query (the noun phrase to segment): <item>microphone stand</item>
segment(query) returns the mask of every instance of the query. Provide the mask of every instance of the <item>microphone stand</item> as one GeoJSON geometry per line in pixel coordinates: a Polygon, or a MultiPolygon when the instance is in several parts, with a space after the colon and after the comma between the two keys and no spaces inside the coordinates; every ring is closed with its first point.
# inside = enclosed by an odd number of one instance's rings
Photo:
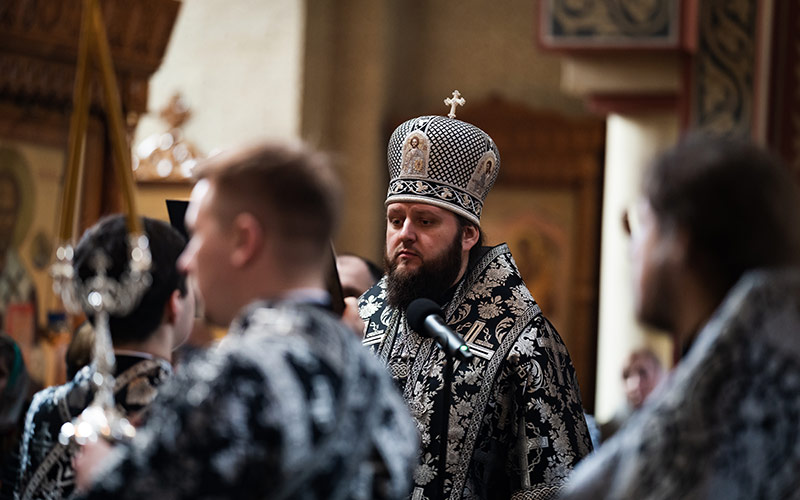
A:
{"type": "Polygon", "coordinates": [[[440,415],[442,416],[439,427],[440,437],[439,472],[437,476],[439,496],[440,499],[445,499],[445,487],[444,476],[446,472],[446,468],[449,438],[449,416],[451,404],[451,394],[453,374],[453,367],[454,359],[446,350],[442,349],[444,356],[442,397],[440,404],[440,415]]]}
{"type": "MultiPolygon", "coordinates": [[[[445,487],[444,476],[446,472],[449,435],[449,423],[453,373],[454,369],[453,364],[457,358],[468,362],[473,356],[464,340],[444,323],[443,316],[440,306],[432,300],[425,298],[417,298],[408,305],[407,312],[408,325],[414,330],[434,339],[439,345],[444,355],[443,377],[441,401],[438,409],[440,417],[439,428],[440,443],[438,473],[436,477],[438,496],[433,498],[445,498],[445,487]]],[[[431,419],[431,441],[433,438],[433,419],[431,419]]]]}

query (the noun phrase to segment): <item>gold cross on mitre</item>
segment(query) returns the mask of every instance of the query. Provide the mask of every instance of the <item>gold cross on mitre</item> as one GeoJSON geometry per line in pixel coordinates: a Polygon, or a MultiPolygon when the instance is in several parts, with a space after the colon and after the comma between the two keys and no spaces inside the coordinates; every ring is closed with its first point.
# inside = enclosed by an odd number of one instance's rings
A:
{"type": "Polygon", "coordinates": [[[448,117],[452,119],[456,117],[455,111],[457,106],[463,106],[466,102],[458,90],[454,90],[452,96],[444,99],[444,104],[451,107],[448,117]]]}

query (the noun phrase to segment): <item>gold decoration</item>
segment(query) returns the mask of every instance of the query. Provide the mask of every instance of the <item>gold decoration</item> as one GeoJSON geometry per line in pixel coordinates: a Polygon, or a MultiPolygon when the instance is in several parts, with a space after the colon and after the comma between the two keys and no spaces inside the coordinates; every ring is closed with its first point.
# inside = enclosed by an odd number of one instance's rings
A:
{"type": "Polygon", "coordinates": [[[176,93],[165,107],[160,111],[159,115],[170,127],[168,131],[161,134],[150,135],[137,145],[133,155],[133,171],[137,181],[153,181],[182,182],[192,178],[192,170],[199,157],[196,147],[190,142],[184,139],[184,135],[181,127],[191,116],[191,112],[180,94],[176,93]]]}

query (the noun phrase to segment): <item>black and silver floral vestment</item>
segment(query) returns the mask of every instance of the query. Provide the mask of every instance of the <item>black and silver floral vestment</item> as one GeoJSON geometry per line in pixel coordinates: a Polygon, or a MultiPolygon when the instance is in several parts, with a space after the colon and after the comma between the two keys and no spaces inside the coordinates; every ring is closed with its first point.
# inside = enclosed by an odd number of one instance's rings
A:
{"type": "Polygon", "coordinates": [[[329,312],[313,305],[284,302],[252,304],[236,321],[225,339],[214,349],[189,361],[158,395],[146,424],[129,445],[118,446],[89,494],[89,499],[197,498],[390,499],[404,498],[408,494],[418,439],[413,423],[385,368],[359,343],[353,332],[329,312]]]}
{"type": "MultiPolygon", "coordinates": [[[[543,315],[522,280],[506,244],[490,249],[470,267],[443,308],[447,324],[464,338],[475,357],[468,363],[455,364],[449,419],[445,491],[451,499],[494,498],[549,498],[555,495],[574,466],[591,448],[574,369],[560,336],[543,315]]],[[[432,341],[409,329],[404,312],[386,305],[385,279],[359,298],[360,315],[367,322],[365,342],[387,363],[415,418],[422,440],[419,462],[414,477],[413,499],[438,498],[435,478],[442,471],[438,461],[440,446],[436,408],[442,392],[444,354],[432,341]]]]}
{"type": "Polygon", "coordinates": [[[564,497],[571,499],[722,499],[727,500],[800,498],[800,271],[755,271],[745,275],[731,291],[699,334],[691,348],[670,376],[631,419],[591,457],[576,470],[564,497]]]}
{"type": "MultiPolygon", "coordinates": [[[[94,392],[90,380],[95,371],[91,365],[80,370],[71,381],[66,384],[45,389],[36,394],[26,415],[25,428],[21,442],[19,471],[14,496],[20,500],[39,499],[64,499],[73,497],[75,486],[75,477],[71,461],[77,450],[77,444],[63,445],[59,443],[58,436],[62,425],[73,420],[92,402],[94,392]]],[[[157,390],[172,373],[171,365],[164,359],[130,355],[117,355],[114,394],[117,410],[132,420],[139,420],[156,396],[157,390]]]]}

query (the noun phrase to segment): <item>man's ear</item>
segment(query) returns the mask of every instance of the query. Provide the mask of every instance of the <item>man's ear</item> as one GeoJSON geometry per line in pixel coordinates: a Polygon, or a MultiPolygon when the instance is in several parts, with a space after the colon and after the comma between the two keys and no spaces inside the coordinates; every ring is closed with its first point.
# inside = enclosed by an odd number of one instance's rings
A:
{"type": "Polygon", "coordinates": [[[237,268],[243,267],[253,260],[256,255],[260,252],[264,243],[264,230],[261,224],[256,217],[246,211],[237,215],[234,219],[232,223],[231,235],[233,239],[232,252],[230,257],[232,265],[237,268]]]}
{"type": "Polygon", "coordinates": [[[164,307],[164,323],[170,324],[174,324],[176,319],[179,314],[181,306],[180,299],[181,301],[181,294],[179,290],[175,288],[170,295],[169,299],[166,303],[164,307]]]}
{"type": "Polygon", "coordinates": [[[468,224],[463,228],[462,233],[462,251],[469,252],[477,243],[479,239],[480,231],[478,227],[472,224],[468,224]]]}

